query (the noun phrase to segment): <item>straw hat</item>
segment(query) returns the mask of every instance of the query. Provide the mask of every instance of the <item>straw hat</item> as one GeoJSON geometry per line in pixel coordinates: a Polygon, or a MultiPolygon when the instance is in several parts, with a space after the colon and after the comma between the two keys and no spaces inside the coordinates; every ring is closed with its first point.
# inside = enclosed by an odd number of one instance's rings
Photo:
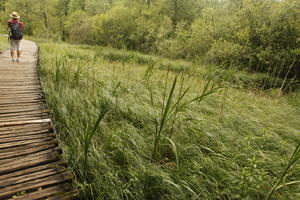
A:
{"type": "Polygon", "coordinates": [[[14,12],[9,16],[14,19],[19,19],[20,17],[18,13],[16,12],[14,12]]]}

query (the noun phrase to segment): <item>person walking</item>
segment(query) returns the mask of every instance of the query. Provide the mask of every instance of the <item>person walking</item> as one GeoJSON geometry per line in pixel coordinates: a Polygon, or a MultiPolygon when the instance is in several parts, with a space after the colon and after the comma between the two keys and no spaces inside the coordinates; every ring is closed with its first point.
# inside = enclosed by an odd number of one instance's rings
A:
{"type": "Polygon", "coordinates": [[[17,12],[13,12],[10,16],[11,18],[7,23],[10,30],[9,31],[9,35],[10,51],[12,59],[12,62],[16,62],[15,61],[19,62],[20,60],[19,61],[21,54],[21,41],[23,37],[23,29],[24,23],[20,21],[20,17],[18,13],[17,12]],[[17,52],[17,57],[15,60],[15,52],[17,52]]]}

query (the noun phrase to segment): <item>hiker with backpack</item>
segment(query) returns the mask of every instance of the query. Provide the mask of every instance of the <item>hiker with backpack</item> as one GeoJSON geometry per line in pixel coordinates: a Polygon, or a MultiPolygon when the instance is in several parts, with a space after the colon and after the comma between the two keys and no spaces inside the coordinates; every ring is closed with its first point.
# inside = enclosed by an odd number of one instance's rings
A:
{"type": "Polygon", "coordinates": [[[12,60],[12,62],[16,62],[15,61],[19,62],[19,59],[21,55],[21,41],[23,37],[23,33],[22,32],[24,24],[24,23],[19,21],[20,17],[18,13],[16,12],[14,12],[10,15],[11,19],[7,21],[8,25],[9,29],[10,27],[9,36],[10,49],[12,60]],[[15,51],[17,51],[17,58],[16,60],[14,59],[15,55],[15,51]]]}

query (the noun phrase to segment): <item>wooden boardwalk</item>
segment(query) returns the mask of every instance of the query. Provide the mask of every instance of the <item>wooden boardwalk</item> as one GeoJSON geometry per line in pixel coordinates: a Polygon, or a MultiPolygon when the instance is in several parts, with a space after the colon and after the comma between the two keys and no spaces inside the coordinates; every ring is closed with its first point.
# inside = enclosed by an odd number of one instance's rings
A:
{"type": "Polygon", "coordinates": [[[4,52],[0,57],[0,200],[8,199],[27,200],[36,200],[40,199],[57,200],[72,199],[76,198],[77,193],[72,186],[72,175],[60,159],[61,151],[59,147],[55,132],[52,128],[47,108],[42,93],[37,64],[38,56],[38,48],[36,44],[30,41],[24,40],[22,44],[23,48],[23,52],[20,63],[12,62],[8,51],[4,52]]]}

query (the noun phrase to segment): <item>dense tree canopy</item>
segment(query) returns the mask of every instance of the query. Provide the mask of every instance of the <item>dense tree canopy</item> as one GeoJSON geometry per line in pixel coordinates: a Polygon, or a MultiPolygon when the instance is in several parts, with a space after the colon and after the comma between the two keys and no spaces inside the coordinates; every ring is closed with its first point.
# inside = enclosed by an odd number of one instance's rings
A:
{"type": "Polygon", "coordinates": [[[25,32],[30,35],[58,39],[67,40],[78,43],[84,43],[98,45],[106,45],[119,48],[137,50],[148,53],[154,53],[175,58],[179,58],[212,63],[225,67],[234,65],[242,69],[252,70],[270,73],[284,77],[288,74],[290,78],[296,77],[300,78],[300,19],[300,3],[296,0],[267,0],[263,1],[257,0],[226,0],[222,1],[216,0],[5,0],[0,2],[1,17],[4,29],[7,16],[13,11],[19,12],[26,25],[25,32]]]}

